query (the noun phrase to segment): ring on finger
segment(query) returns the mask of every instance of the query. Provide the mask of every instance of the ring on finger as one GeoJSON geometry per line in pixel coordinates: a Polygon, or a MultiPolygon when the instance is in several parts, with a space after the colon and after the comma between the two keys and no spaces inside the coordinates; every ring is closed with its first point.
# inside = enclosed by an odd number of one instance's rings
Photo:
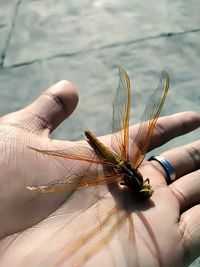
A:
{"type": "Polygon", "coordinates": [[[158,162],[162,166],[165,171],[167,175],[166,179],[165,177],[167,184],[169,184],[176,180],[176,174],[173,167],[169,161],[165,158],[160,156],[153,156],[149,158],[148,161],[150,161],[154,160],[158,162]]]}

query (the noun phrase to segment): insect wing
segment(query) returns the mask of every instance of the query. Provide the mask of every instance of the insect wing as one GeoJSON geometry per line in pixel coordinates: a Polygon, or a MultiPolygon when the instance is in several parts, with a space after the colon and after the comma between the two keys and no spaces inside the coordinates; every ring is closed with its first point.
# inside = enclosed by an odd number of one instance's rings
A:
{"type": "Polygon", "coordinates": [[[111,142],[112,147],[115,152],[124,160],[128,160],[128,152],[129,128],[130,106],[130,81],[128,76],[126,72],[121,68],[119,68],[119,78],[120,76],[117,92],[113,102],[113,117],[112,128],[113,132],[111,142]]]}
{"type": "Polygon", "coordinates": [[[64,192],[71,191],[76,189],[86,187],[114,183],[121,180],[121,176],[115,172],[107,174],[103,171],[99,171],[95,174],[96,173],[91,173],[85,172],[85,174],[79,175],[72,175],[66,176],[61,179],[45,185],[31,186],[27,186],[27,188],[31,191],[33,191],[41,193],[45,193],[64,192]]]}
{"type": "Polygon", "coordinates": [[[75,174],[69,174],[64,177],[63,178],[47,184],[35,186],[27,186],[28,190],[35,191],[41,193],[61,192],[65,192],[77,189],[78,188],[91,186],[100,185],[111,183],[121,180],[121,176],[114,171],[114,167],[112,163],[108,161],[104,158],[96,154],[94,150],[86,146],[78,146],[63,150],[41,150],[36,148],[30,147],[29,148],[37,152],[48,156],[59,157],[69,160],[73,160],[82,161],[87,163],[91,163],[88,168],[84,173],[79,175],[75,174]],[[101,164],[101,169],[99,168],[101,164]]]}
{"type": "Polygon", "coordinates": [[[106,165],[110,165],[110,162],[100,155],[97,155],[94,150],[86,146],[76,146],[68,149],[58,150],[60,149],[52,150],[44,150],[31,147],[29,147],[30,149],[42,154],[50,156],[58,157],[63,158],[67,160],[74,160],[87,162],[97,164],[101,164],[101,165],[105,164],[106,165]]]}
{"type": "Polygon", "coordinates": [[[161,75],[160,80],[158,86],[149,98],[143,115],[142,117],[140,126],[137,134],[131,146],[130,153],[131,153],[130,160],[134,169],[137,169],[143,160],[146,153],[148,149],[151,139],[156,123],[161,111],[165,101],[168,92],[170,80],[169,75],[164,69],[161,73],[161,75]]]}

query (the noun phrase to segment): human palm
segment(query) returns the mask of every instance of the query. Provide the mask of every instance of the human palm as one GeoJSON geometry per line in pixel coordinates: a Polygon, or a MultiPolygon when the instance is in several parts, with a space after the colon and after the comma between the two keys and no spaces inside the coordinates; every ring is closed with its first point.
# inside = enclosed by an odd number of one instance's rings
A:
{"type": "MultiPolygon", "coordinates": [[[[32,104],[24,109],[0,118],[1,171],[0,176],[1,217],[0,266],[70,266],[82,264],[89,266],[96,266],[100,263],[105,266],[183,266],[199,255],[200,241],[200,227],[198,222],[200,218],[200,176],[198,171],[200,163],[200,142],[196,141],[195,143],[168,151],[162,154],[173,164],[178,179],[169,186],[165,182],[165,173],[159,163],[145,161],[140,168],[144,177],[150,178],[155,192],[150,200],[143,202],[135,200],[133,194],[120,190],[116,185],[95,187],[77,190],[70,192],[47,194],[40,194],[28,191],[25,186],[29,185],[44,184],[62,177],[71,170],[77,174],[86,168],[85,163],[76,162],[43,155],[28,148],[30,146],[42,149],[52,149],[56,147],[67,149],[81,143],[49,139],[49,133],[55,129],[63,120],[71,114],[77,104],[77,94],[73,86],[67,82],[60,82],[48,90],[32,104]]],[[[192,112],[188,112],[160,118],[154,133],[151,145],[151,149],[159,146],[175,137],[191,131],[200,126],[200,115],[192,112]]],[[[137,132],[138,125],[130,127],[130,137],[133,138],[137,132]]],[[[100,139],[109,146],[111,136],[105,136],[100,139]]],[[[82,141],[83,146],[86,141],[82,141]]]]}

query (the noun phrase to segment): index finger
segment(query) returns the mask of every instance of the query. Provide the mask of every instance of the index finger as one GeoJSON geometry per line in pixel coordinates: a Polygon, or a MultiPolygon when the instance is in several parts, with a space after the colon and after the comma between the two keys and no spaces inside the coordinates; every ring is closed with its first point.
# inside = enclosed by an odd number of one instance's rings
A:
{"type": "MultiPolygon", "coordinates": [[[[155,127],[151,142],[148,150],[151,150],[156,148],[166,143],[172,139],[190,132],[200,127],[200,114],[196,112],[188,111],[189,112],[185,112],[177,113],[172,115],[161,117],[158,119],[155,127]]],[[[134,136],[136,135],[137,131],[138,125],[130,127],[130,138],[134,140],[134,136]]]]}
{"type": "MultiPolygon", "coordinates": [[[[187,111],[189,112],[184,112],[178,113],[171,115],[158,118],[154,131],[148,151],[149,151],[158,147],[166,143],[172,139],[190,132],[200,127],[200,113],[195,112],[191,111],[187,111]]],[[[129,136],[132,141],[136,136],[139,129],[139,124],[135,124],[137,125],[130,126],[129,129],[129,136]]],[[[112,135],[99,136],[100,140],[109,146],[111,146],[110,137],[112,135]]]]}

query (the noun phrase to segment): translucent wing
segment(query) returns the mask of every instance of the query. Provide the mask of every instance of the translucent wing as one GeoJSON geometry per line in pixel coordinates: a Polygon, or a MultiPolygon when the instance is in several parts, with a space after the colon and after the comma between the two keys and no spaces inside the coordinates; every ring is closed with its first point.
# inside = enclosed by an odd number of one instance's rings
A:
{"type": "Polygon", "coordinates": [[[113,165],[103,157],[95,152],[94,150],[86,146],[76,146],[68,149],[59,150],[44,150],[32,147],[29,147],[30,149],[45,155],[57,157],[60,157],[66,159],[70,159],[74,160],[87,162],[96,164],[107,165],[109,166],[110,164],[113,165]]]}
{"type": "Polygon", "coordinates": [[[113,171],[113,172],[106,173],[106,172],[102,170],[103,171],[99,171],[95,174],[96,173],[89,173],[85,172],[84,174],[80,175],[73,175],[65,176],[65,177],[61,179],[48,184],[35,186],[27,186],[27,188],[31,191],[35,191],[41,193],[65,192],[73,190],[80,188],[92,186],[101,185],[112,183],[114,183],[121,180],[121,176],[113,171]]]}
{"type": "Polygon", "coordinates": [[[132,164],[133,169],[137,169],[143,160],[146,153],[148,149],[151,139],[155,126],[157,120],[161,111],[167,95],[170,81],[170,79],[168,74],[164,69],[161,73],[161,75],[160,80],[158,86],[148,100],[144,113],[142,117],[140,126],[137,134],[134,140],[130,150],[131,152],[130,161],[132,164]]]}
{"type": "Polygon", "coordinates": [[[78,146],[74,147],[64,150],[41,150],[33,147],[29,147],[30,149],[48,156],[59,157],[69,160],[74,160],[83,161],[89,163],[91,163],[87,171],[80,175],[74,174],[73,175],[69,174],[62,178],[53,182],[44,185],[32,186],[27,186],[28,190],[35,191],[40,193],[63,192],[70,191],[78,188],[106,184],[116,182],[121,180],[121,176],[114,171],[114,165],[99,155],[92,149],[86,146],[78,146]],[[102,169],[97,169],[101,164],[102,169]],[[92,169],[91,174],[89,171],[92,169]]]}
{"type": "Polygon", "coordinates": [[[118,87],[116,95],[113,102],[113,120],[112,127],[113,131],[111,143],[113,150],[124,160],[128,160],[128,150],[129,128],[130,106],[130,81],[128,76],[126,72],[121,68],[119,68],[119,76],[120,78],[118,87]]]}

